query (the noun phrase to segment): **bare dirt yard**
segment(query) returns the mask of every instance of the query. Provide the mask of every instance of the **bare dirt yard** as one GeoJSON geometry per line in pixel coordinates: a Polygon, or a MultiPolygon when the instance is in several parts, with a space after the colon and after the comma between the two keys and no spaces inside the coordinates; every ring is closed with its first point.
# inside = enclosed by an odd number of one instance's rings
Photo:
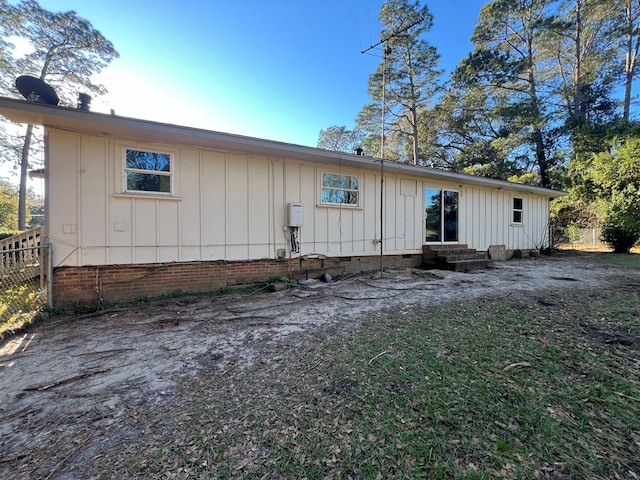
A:
{"type": "Polygon", "coordinates": [[[0,343],[0,479],[55,479],[110,478],[118,468],[125,468],[130,454],[151,440],[170,435],[179,413],[192,408],[191,401],[195,391],[212,385],[219,389],[218,399],[214,393],[208,396],[212,409],[233,405],[234,400],[221,386],[233,382],[235,392],[243,392],[243,382],[268,381],[276,366],[280,369],[303,362],[306,354],[325,342],[358,332],[365,319],[407,315],[415,308],[427,312],[430,306],[456,302],[489,301],[507,296],[540,300],[546,291],[570,297],[575,290],[581,292],[574,302],[589,303],[587,291],[600,292],[620,287],[640,289],[640,269],[612,266],[596,261],[592,254],[516,260],[498,263],[487,270],[471,273],[410,269],[363,275],[274,292],[221,296],[187,296],[109,309],[95,314],[54,316],[0,343]]]}

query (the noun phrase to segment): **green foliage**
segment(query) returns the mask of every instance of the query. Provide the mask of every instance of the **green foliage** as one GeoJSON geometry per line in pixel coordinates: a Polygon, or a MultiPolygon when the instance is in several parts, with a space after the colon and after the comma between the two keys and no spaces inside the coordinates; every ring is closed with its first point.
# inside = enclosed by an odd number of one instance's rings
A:
{"type": "Polygon", "coordinates": [[[534,172],[528,172],[520,175],[514,175],[508,178],[507,180],[514,183],[533,185],[539,184],[539,176],[534,172]]]}
{"type": "Polygon", "coordinates": [[[481,11],[472,39],[475,47],[468,57],[462,60],[452,77],[454,81],[449,90],[449,95],[457,98],[456,112],[461,112],[461,116],[469,116],[465,111],[473,112],[472,121],[459,122],[457,128],[460,145],[459,160],[469,168],[477,164],[473,154],[478,145],[490,146],[500,155],[485,155],[486,159],[496,158],[504,168],[493,171],[504,178],[536,171],[536,179],[542,186],[551,187],[550,170],[556,157],[551,155],[553,144],[550,140],[548,122],[551,110],[548,91],[544,87],[543,78],[549,74],[539,67],[548,63],[540,44],[540,26],[551,0],[534,0],[523,2],[496,0],[486,4],[481,11]]]}
{"type": "Polygon", "coordinates": [[[21,311],[31,311],[37,303],[38,295],[36,292],[31,292],[28,285],[17,285],[5,289],[2,293],[3,302],[0,306],[0,316],[7,310],[9,305],[12,305],[21,311]]]}
{"type": "Polygon", "coordinates": [[[640,238],[640,138],[628,137],[608,143],[608,149],[600,153],[579,156],[569,165],[576,181],[574,193],[590,202],[595,216],[604,224],[603,237],[617,252],[627,252],[640,238]]]}
{"type": "Polygon", "coordinates": [[[0,94],[5,95],[9,94],[11,90],[11,86],[17,72],[17,68],[15,59],[11,53],[13,49],[13,45],[8,39],[8,29],[16,15],[16,10],[14,6],[9,4],[6,0],[0,0],[0,94]]]}
{"type": "Polygon", "coordinates": [[[344,126],[332,126],[320,131],[317,147],[328,150],[352,153],[354,149],[361,146],[362,134],[358,129],[353,130],[349,130],[344,126]]]}
{"type": "MultiPolygon", "coordinates": [[[[19,200],[18,187],[7,181],[0,179],[0,234],[9,232],[11,235],[18,232],[18,204],[19,200]]],[[[28,228],[34,228],[44,223],[43,217],[44,211],[41,198],[37,197],[29,190],[26,195],[27,206],[26,219],[28,223],[28,228]]]]}
{"type": "MultiPolygon", "coordinates": [[[[608,151],[615,137],[638,136],[639,124],[629,123],[629,102],[637,64],[640,41],[640,3],[629,0],[562,1],[558,0],[490,0],[482,7],[472,38],[474,50],[458,64],[442,95],[436,63],[437,53],[422,39],[434,22],[431,14],[417,2],[391,0],[381,6],[382,40],[421,15],[425,20],[405,35],[388,40],[391,51],[387,60],[386,81],[385,156],[387,160],[405,162],[417,159],[419,164],[477,175],[572,190],[572,198],[562,203],[561,213],[581,224],[602,223],[604,216],[595,216],[596,206],[591,205],[600,192],[589,191],[589,198],[580,172],[567,168],[570,161],[608,151]],[[418,96],[407,95],[415,77],[419,90],[418,96]],[[416,65],[409,65],[404,59],[416,58],[416,65]],[[417,147],[411,144],[417,138],[417,147]]],[[[363,106],[356,123],[363,133],[362,143],[369,154],[377,155],[380,150],[383,72],[383,61],[368,80],[372,103],[363,106]]]]}
{"type": "Polygon", "coordinates": [[[18,225],[17,217],[18,209],[18,197],[16,189],[13,185],[6,181],[0,179],[0,232],[15,231],[18,225]]]}
{"type": "Polygon", "coordinates": [[[572,244],[574,244],[580,241],[581,237],[581,236],[578,225],[577,224],[572,222],[567,227],[565,231],[566,234],[569,240],[572,244]]]}
{"type": "Polygon", "coordinates": [[[383,107],[385,112],[385,158],[412,163],[424,163],[425,159],[421,151],[423,145],[419,140],[421,115],[433,101],[441,89],[440,82],[441,71],[437,67],[439,56],[435,48],[424,39],[424,34],[432,28],[433,18],[427,6],[407,0],[389,0],[381,6],[379,18],[382,28],[379,38],[386,39],[381,46],[386,52],[376,71],[370,75],[368,89],[373,102],[364,106],[357,119],[357,127],[368,133],[379,136],[382,122],[381,114],[383,107]]]}
{"type": "Polygon", "coordinates": [[[640,225],[638,225],[638,221],[627,217],[626,220],[623,218],[610,219],[605,224],[603,230],[603,240],[613,248],[615,253],[629,253],[631,248],[635,246],[640,240],[640,225]]]}
{"type": "Polygon", "coordinates": [[[581,227],[600,227],[612,213],[620,214],[628,210],[634,211],[640,185],[640,178],[638,160],[636,156],[640,150],[640,123],[612,122],[608,127],[607,131],[593,147],[577,153],[569,164],[565,177],[567,181],[565,188],[570,192],[570,196],[556,200],[552,206],[552,213],[557,225],[564,227],[575,221],[581,227]]]}
{"type": "Polygon", "coordinates": [[[26,284],[4,287],[0,292],[0,296],[3,300],[0,303],[0,339],[4,338],[5,334],[16,331],[36,320],[39,312],[43,305],[42,300],[38,292],[33,291],[32,287],[26,284]]]}

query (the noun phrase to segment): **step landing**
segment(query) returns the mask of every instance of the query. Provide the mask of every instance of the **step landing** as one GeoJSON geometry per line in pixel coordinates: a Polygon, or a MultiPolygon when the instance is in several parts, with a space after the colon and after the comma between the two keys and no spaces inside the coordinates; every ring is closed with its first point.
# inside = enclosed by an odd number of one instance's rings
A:
{"type": "Polygon", "coordinates": [[[462,244],[448,245],[423,245],[423,267],[435,269],[444,269],[459,272],[466,272],[488,268],[492,264],[486,252],[479,252],[475,249],[468,248],[468,245],[462,244]]]}

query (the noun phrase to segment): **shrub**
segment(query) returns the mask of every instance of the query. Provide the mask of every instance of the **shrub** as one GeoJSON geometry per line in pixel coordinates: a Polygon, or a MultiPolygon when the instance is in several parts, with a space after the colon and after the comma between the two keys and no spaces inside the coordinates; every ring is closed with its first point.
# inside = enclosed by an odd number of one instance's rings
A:
{"type": "Polygon", "coordinates": [[[640,230],[633,225],[624,224],[624,222],[620,223],[613,221],[608,221],[604,226],[602,235],[603,241],[612,247],[615,253],[629,253],[631,248],[640,240],[640,230]]]}
{"type": "Polygon", "coordinates": [[[576,244],[581,241],[581,235],[580,231],[578,227],[575,223],[571,223],[566,227],[565,232],[569,240],[572,244],[574,249],[576,248],[576,244]]]}
{"type": "Polygon", "coordinates": [[[0,232],[0,240],[2,240],[6,238],[8,238],[21,232],[13,231],[7,231],[5,232],[0,232]]]}

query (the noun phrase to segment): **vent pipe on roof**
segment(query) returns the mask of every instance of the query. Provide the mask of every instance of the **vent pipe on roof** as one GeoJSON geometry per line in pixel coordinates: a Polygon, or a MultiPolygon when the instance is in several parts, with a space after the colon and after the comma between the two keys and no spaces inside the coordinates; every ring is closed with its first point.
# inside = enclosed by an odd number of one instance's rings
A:
{"type": "Polygon", "coordinates": [[[92,98],[91,96],[85,93],[80,93],[79,95],[78,93],[77,109],[87,111],[89,111],[92,98]]]}
{"type": "Polygon", "coordinates": [[[355,155],[362,156],[364,151],[361,147],[356,147],[353,152],[355,155]]]}

